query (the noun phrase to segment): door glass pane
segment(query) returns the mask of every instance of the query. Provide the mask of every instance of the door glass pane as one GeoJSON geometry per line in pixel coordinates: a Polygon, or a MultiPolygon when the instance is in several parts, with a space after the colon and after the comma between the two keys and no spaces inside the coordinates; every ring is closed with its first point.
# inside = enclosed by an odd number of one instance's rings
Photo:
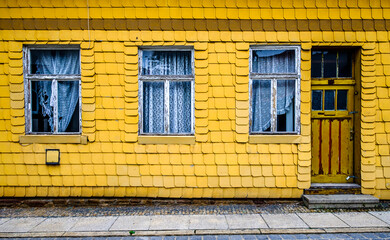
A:
{"type": "Polygon", "coordinates": [[[252,132],[269,132],[271,125],[271,80],[254,80],[252,84],[252,132]]]}
{"type": "Polygon", "coordinates": [[[338,90],[337,93],[337,110],[347,110],[347,96],[348,90],[338,90]]]}
{"type": "Polygon", "coordinates": [[[322,90],[313,90],[312,93],[312,110],[317,111],[321,111],[322,109],[322,94],[323,94],[322,90]]]}
{"type": "Polygon", "coordinates": [[[340,51],[339,54],[339,72],[338,76],[341,77],[352,77],[352,61],[351,52],[347,51],[340,51]]]}
{"type": "Polygon", "coordinates": [[[32,118],[31,117],[32,125],[32,132],[54,132],[53,111],[54,104],[52,98],[51,100],[52,92],[56,90],[51,81],[31,81],[31,110],[32,110],[31,114],[32,118]]]}
{"type": "Polygon", "coordinates": [[[335,110],[335,90],[325,90],[325,99],[324,110],[335,110]]]}
{"type": "Polygon", "coordinates": [[[337,52],[333,51],[324,51],[324,78],[329,78],[336,77],[336,64],[337,52]]]}
{"type": "Polygon", "coordinates": [[[164,133],[164,82],[143,82],[143,133],[164,133]]]}
{"type": "Polygon", "coordinates": [[[191,82],[187,81],[188,82],[177,82],[171,81],[169,84],[169,123],[170,133],[190,133],[191,131],[191,82]]]}
{"type": "Polygon", "coordinates": [[[271,74],[274,73],[295,73],[295,50],[257,50],[253,52],[252,67],[252,72],[257,73],[271,74]]]}
{"type": "Polygon", "coordinates": [[[79,81],[58,81],[58,132],[79,132],[79,123],[80,125],[79,116],[79,81]]]}
{"type": "Polygon", "coordinates": [[[142,75],[192,75],[191,58],[191,51],[143,51],[142,62],[142,75]]]}
{"type": "Polygon", "coordinates": [[[313,51],[312,54],[311,74],[312,78],[321,78],[322,76],[321,72],[322,66],[322,51],[313,51]]]}

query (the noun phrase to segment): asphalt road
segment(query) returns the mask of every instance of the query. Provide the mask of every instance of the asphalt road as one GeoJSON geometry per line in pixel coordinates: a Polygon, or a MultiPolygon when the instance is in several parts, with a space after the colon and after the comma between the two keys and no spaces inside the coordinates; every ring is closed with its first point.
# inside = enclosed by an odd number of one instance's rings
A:
{"type": "MultiPolygon", "coordinates": [[[[344,239],[381,240],[386,239],[390,240],[390,233],[349,233],[347,234],[288,234],[256,235],[223,235],[185,236],[145,237],[108,237],[74,238],[54,238],[61,240],[88,240],[97,239],[120,240],[268,240],[266,239],[273,240],[296,239],[307,239],[311,240],[318,239],[322,240],[329,239],[344,239]]],[[[39,239],[44,240],[53,240],[53,238],[17,238],[20,240],[35,240],[39,239]]]]}

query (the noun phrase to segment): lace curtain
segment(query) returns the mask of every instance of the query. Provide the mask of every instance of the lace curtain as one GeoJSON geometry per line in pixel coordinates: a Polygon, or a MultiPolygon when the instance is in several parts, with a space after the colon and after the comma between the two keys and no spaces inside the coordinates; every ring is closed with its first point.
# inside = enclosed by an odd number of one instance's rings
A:
{"type": "Polygon", "coordinates": [[[191,51],[144,51],[142,58],[143,59],[142,66],[142,75],[192,75],[191,62],[191,51]]]}
{"type": "MultiPolygon", "coordinates": [[[[49,124],[53,132],[54,127],[53,124],[53,111],[55,99],[57,96],[58,108],[58,132],[65,132],[69,124],[79,100],[79,81],[38,81],[38,102],[42,109],[42,114],[49,117],[49,124]],[[56,86],[58,89],[57,95],[52,93],[56,92],[56,86]]],[[[37,50],[32,51],[35,67],[32,72],[34,74],[80,74],[79,61],[79,51],[73,50],[37,50]]]]}
{"type": "MultiPolygon", "coordinates": [[[[271,125],[271,110],[272,106],[271,101],[271,80],[254,80],[252,84],[252,131],[259,132],[267,131],[271,125]]],[[[256,73],[270,74],[277,73],[291,73],[295,71],[295,65],[294,50],[259,50],[254,52],[252,64],[252,71],[256,73]]],[[[290,111],[292,111],[292,105],[295,94],[295,80],[277,80],[276,98],[277,98],[276,109],[277,115],[281,115],[286,114],[290,111]]],[[[289,114],[290,117],[286,118],[286,125],[291,126],[293,119],[293,115],[289,114]]]]}
{"type": "MultiPolygon", "coordinates": [[[[164,85],[168,83],[161,81],[143,81],[143,133],[191,133],[191,81],[170,81],[169,80],[169,87],[164,85]],[[169,100],[169,104],[168,109],[164,109],[164,88],[168,88],[169,100]],[[169,129],[164,130],[164,111],[169,111],[169,129]]],[[[192,75],[191,60],[191,51],[144,51],[142,59],[142,75],[192,75]]]]}

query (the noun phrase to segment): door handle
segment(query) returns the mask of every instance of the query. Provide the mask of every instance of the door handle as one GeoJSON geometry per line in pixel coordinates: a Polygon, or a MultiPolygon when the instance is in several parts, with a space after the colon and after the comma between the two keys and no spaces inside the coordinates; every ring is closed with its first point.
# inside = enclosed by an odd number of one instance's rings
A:
{"type": "Polygon", "coordinates": [[[359,112],[357,111],[352,111],[347,114],[354,114],[359,112]]]}

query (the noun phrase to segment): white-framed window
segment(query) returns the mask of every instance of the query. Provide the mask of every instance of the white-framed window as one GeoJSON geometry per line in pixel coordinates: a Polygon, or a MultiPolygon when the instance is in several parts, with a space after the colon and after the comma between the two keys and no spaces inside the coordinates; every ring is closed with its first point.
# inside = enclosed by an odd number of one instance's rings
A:
{"type": "Polygon", "coordinates": [[[194,131],[194,53],[192,49],[186,48],[144,48],[139,50],[139,113],[140,117],[139,126],[140,134],[147,135],[192,135],[194,131]]]}
{"type": "Polygon", "coordinates": [[[26,134],[81,134],[81,90],[80,57],[80,50],[78,46],[70,45],[28,45],[24,47],[24,57],[25,100],[26,134]]]}
{"type": "Polygon", "coordinates": [[[250,50],[250,131],[251,134],[299,134],[300,130],[300,46],[252,46],[250,50]]]}

